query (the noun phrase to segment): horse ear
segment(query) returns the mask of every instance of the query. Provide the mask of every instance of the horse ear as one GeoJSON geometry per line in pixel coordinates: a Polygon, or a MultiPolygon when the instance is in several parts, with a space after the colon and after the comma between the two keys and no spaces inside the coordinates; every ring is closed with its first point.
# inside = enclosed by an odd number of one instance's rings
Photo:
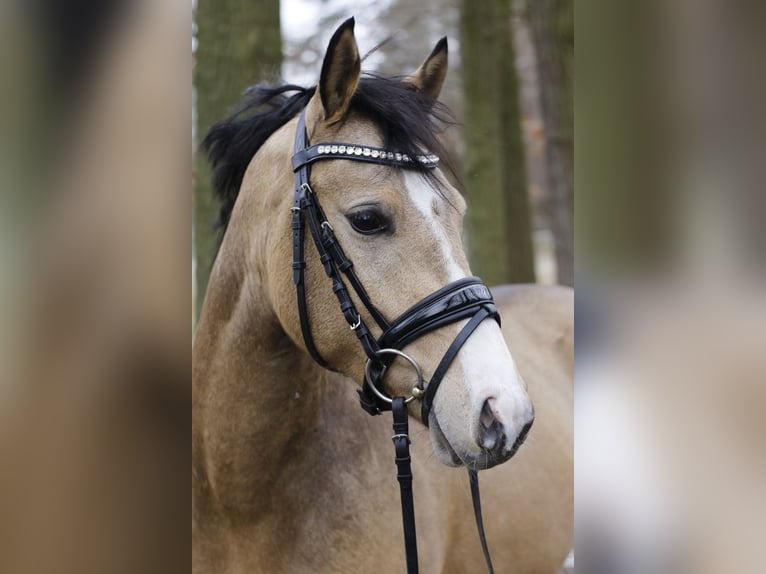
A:
{"type": "Polygon", "coordinates": [[[318,87],[318,91],[324,113],[324,120],[328,123],[334,123],[343,118],[348,110],[349,104],[358,84],[361,72],[360,56],[354,34],[355,19],[351,17],[338,28],[331,39],[324,58],[318,87]]]}
{"type": "Polygon", "coordinates": [[[448,65],[448,45],[447,38],[444,37],[439,40],[431,53],[421,66],[412,74],[406,79],[411,83],[419,90],[425,93],[435,100],[438,99],[441,90],[447,73],[448,65]]]}

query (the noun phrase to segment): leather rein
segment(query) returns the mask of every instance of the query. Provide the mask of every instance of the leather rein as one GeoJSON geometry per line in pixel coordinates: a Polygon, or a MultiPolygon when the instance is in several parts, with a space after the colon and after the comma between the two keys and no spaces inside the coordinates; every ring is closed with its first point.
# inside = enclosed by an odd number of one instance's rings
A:
{"type": "MultiPolygon", "coordinates": [[[[416,162],[428,169],[435,169],[439,160],[435,155],[427,154],[411,158],[406,155],[375,147],[344,143],[320,143],[310,146],[306,129],[304,108],[299,118],[292,161],[295,174],[295,195],[292,210],[293,258],[292,267],[302,334],[308,352],[317,363],[326,368],[330,368],[315,346],[309,323],[306,294],[304,246],[305,226],[308,228],[345,319],[356,335],[367,357],[363,386],[358,391],[361,407],[370,415],[378,415],[385,411],[392,411],[397,471],[400,486],[407,569],[408,574],[418,574],[418,565],[407,406],[416,399],[420,400],[423,423],[428,427],[430,413],[437,390],[448,369],[469,337],[484,320],[490,318],[500,322],[500,318],[489,290],[478,277],[460,279],[427,296],[390,323],[373,303],[356,274],[352,263],[344,253],[310,183],[310,167],[316,160],[345,159],[375,163],[405,169],[413,169],[416,162]],[[469,320],[448,348],[427,385],[416,361],[401,350],[414,340],[444,326],[465,319],[469,320]],[[418,378],[409,397],[390,397],[380,386],[387,369],[396,357],[401,357],[411,365],[418,378]],[[378,339],[370,332],[348,291],[344,277],[383,334],[378,339]]],[[[468,469],[476,521],[482,547],[490,574],[494,572],[484,531],[477,471],[468,469]]]]}

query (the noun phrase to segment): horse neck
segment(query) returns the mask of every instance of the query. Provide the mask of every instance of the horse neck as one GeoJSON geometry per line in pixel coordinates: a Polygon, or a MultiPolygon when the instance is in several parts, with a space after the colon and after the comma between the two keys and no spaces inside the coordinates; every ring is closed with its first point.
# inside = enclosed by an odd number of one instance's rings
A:
{"type": "Polygon", "coordinates": [[[295,461],[310,460],[313,443],[317,440],[316,423],[332,405],[340,389],[349,390],[336,376],[319,368],[283,331],[263,290],[257,272],[247,272],[243,254],[234,241],[225,241],[210,280],[207,298],[195,337],[193,357],[193,485],[196,511],[214,507],[230,516],[260,513],[279,496],[277,491],[289,485],[288,475],[295,461]]]}

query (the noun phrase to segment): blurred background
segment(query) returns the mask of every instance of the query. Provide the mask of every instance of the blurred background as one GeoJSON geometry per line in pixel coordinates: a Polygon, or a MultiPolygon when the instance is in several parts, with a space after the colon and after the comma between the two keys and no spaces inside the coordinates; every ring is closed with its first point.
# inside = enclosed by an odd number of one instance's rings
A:
{"type": "MultiPolygon", "coordinates": [[[[328,40],[341,21],[356,15],[356,34],[362,55],[369,53],[362,70],[388,76],[407,74],[418,68],[440,38],[447,35],[450,45],[450,70],[441,100],[453,110],[458,125],[443,135],[464,183],[462,187],[469,204],[465,238],[473,271],[491,285],[513,282],[573,283],[573,164],[572,79],[574,41],[572,0],[490,0],[479,2],[452,0],[324,0],[259,0],[196,0],[194,14],[195,141],[200,141],[211,124],[228,113],[246,88],[260,82],[316,85],[328,40]]],[[[212,225],[218,213],[210,188],[209,165],[200,155],[195,161],[194,270],[195,315],[199,312],[218,238],[212,225]]]]}
{"type": "MultiPolygon", "coordinates": [[[[310,1],[288,10],[289,3],[213,1],[193,8],[184,0],[5,0],[0,3],[0,515],[0,572],[188,572],[189,366],[189,277],[196,284],[189,247],[190,222],[195,221],[196,271],[205,270],[201,233],[210,230],[203,186],[206,166],[193,160],[194,141],[235,103],[243,89],[263,78],[314,83],[322,47],[349,5],[310,1]],[[268,29],[271,51],[258,52],[268,29]],[[191,97],[193,57],[196,107],[191,97]]],[[[762,573],[766,507],[765,401],[766,389],[765,207],[766,134],[764,69],[766,4],[733,0],[673,0],[637,2],[581,0],[573,7],[577,44],[573,77],[577,311],[576,438],[577,570],[584,573],[762,573]]],[[[362,52],[393,35],[367,62],[367,68],[393,74],[415,69],[441,35],[449,35],[452,69],[444,96],[464,126],[447,134],[462,169],[466,195],[481,214],[482,204],[515,211],[483,238],[483,224],[469,221],[467,238],[476,271],[494,281],[568,281],[558,239],[566,193],[555,186],[553,150],[572,144],[564,107],[546,103],[547,66],[566,71],[572,48],[571,7],[548,19],[542,41],[534,13],[548,2],[439,4],[428,1],[359,3],[353,5],[362,52]],[[481,267],[484,244],[508,251],[497,269],[481,267]],[[478,89],[492,109],[512,110],[504,118],[484,116],[469,90],[478,89]],[[505,163],[489,160],[474,127],[504,153],[505,163]],[[497,178],[507,183],[480,192],[479,182],[497,178]]],[[[566,101],[563,87],[550,96],[566,101]]]]}
{"type": "Polygon", "coordinates": [[[585,572],[636,572],[752,573],[764,571],[762,536],[766,529],[766,416],[766,302],[764,220],[766,213],[766,123],[763,112],[766,90],[764,69],[766,3],[710,0],[674,0],[634,3],[597,0],[578,3],[576,10],[577,45],[575,82],[576,296],[576,541],[578,568],[585,572]]]}

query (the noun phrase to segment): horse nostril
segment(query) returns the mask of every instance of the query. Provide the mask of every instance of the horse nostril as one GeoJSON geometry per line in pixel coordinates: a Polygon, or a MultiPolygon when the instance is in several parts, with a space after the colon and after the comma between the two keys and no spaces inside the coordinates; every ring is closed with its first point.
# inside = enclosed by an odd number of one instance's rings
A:
{"type": "Polygon", "coordinates": [[[484,403],[479,420],[479,443],[484,449],[491,450],[497,446],[503,436],[503,426],[496,418],[492,410],[490,401],[494,399],[487,399],[484,403]]]}
{"type": "Polygon", "coordinates": [[[496,399],[490,396],[484,403],[479,419],[479,444],[484,450],[489,451],[491,455],[505,458],[510,458],[524,442],[534,422],[534,409],[530,409],[525,415],[526,422],[515,439],[507,435],[506,427],[495,413],[493,407],[496,399]]]}
{"type": "Polygon", "coordinates": [[[490,401],[488,398],[484,403],[480,417],[480,422],[484,428],[490,428],[496,420],[491,408],[490,401]]]}

